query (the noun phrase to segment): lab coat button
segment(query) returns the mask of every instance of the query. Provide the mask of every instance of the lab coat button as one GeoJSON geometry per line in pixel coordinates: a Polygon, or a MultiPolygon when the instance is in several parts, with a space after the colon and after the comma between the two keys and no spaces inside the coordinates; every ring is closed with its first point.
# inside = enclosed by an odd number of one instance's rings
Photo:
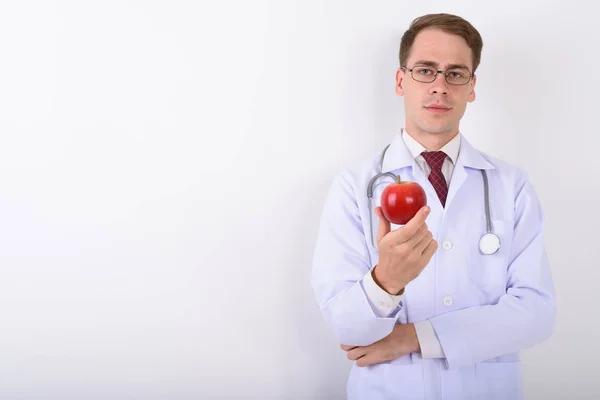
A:
{"type": "Polygon", "coordinates": [[[449,241],[444,241],[442,245],[443,249],[448,250],[450,250],[452,246],[452,243],[449,241]]]}
{"type": "Polygon", "coordinates": [[[447,306],[453,305],[452,304],[453,300],[452,299],[450,296],[445,296],[443,300],[443,303],[447,306]]]}

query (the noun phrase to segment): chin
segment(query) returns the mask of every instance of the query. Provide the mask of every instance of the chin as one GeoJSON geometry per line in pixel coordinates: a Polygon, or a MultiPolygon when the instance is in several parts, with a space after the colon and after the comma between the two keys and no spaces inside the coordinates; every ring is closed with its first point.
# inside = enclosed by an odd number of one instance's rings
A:
{"type": "Polygon", "coordinates": [[[424,123],[426,124],[421,124],[420,128],[424,131],[425,131],[432,134],[443,134],[457,130],[456,129],[456,127],[452,124],[446,124],[424,123]]]}

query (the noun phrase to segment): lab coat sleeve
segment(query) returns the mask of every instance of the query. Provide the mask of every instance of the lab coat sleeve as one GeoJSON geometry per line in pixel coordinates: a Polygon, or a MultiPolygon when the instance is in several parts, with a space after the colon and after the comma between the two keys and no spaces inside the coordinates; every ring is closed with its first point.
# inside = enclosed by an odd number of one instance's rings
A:
{"type": "Polygon", "coordinates": [[[378,316],[377,308],[371,301],[364,286],[369,284],[371,268],[367,245],[367,236],[363,230],[356,197],[367,194],[355,193],[351,175],[346,170],[335,178],[328,192],[323,209],[314,252],[311,282],[319,307],[327,323],[341,344],[357,346],[366,346],[384,338],[392,332],[402,306],[400,301],[392,312],[385,316],[378,316]]]}
{"type": "Polygon", "coordinates": [[[494,304],[466,308],[433,317],[430,321],[441,343],[449,369],[473,364],[509,353],[516,352],[532,347],[547,339],[552,335],[555,324],[555,298],[554,287],[549,264],[543,241],[544,217],[534,189],[527,180],[523,179],[516,192],[514,230],[507,270],[506,293],[494,304]]]}

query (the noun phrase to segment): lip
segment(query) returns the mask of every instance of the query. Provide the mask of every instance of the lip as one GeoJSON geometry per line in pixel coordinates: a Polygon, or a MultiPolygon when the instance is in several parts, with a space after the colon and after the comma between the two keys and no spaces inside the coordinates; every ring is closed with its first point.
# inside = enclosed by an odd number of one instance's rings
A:
{"type": "Polygon", "coordinates": [[[448,107],[443,105],[437,104],[434,104],[424,107],[426,110],[437,114],[441,114],[447,112],[451,110],[452,109],[448,107]]]}

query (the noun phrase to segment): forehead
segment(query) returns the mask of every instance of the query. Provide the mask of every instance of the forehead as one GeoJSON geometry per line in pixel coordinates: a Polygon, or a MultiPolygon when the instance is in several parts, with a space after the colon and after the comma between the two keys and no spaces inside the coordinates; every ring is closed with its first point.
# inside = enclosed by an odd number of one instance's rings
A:
{"type": "Polygon", "coordinates": [[[458,65],[463,64],[472,70],[472,52],[466,41],[462,37],[435,29],[425,29],[417,35],[411,49],[407,62],[408,66],[412,66],[419,61],[427,61],[437,64],[438,67],[443,69],[450,65],[458,65]]]}

